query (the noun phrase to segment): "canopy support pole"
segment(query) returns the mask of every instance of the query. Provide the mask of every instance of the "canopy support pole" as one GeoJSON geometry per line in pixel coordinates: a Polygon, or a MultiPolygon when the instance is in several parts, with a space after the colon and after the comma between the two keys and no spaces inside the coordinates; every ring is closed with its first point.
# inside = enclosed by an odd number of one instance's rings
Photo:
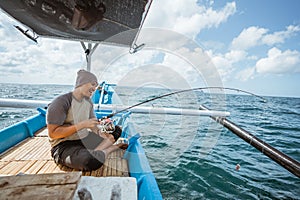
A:
{"type": "MultiPolygon", "coordinates": [[[[292,173],[296,176],[300,178],[300,163],[283,153],[278,150],[265,142],[256,137],[247,131],[241,128],[237,125],[223,117],[215,117],[211,116],[211,118],[228,129],[248,143],[280,165],[292,173]]],[[[205,106],[201,105],[200,104],[200,109],[203,110],[208,110],[205,106]]]]}
{"type": "Polygon", "coordinates": [[[91,71],[91,57],[94,52],[98,46],[99,44],[100,43],[96,43],[93,47],[92,43],[88,43],[88,47],[86,47],[85,43],[82,41],[80,42],[83,48],[86,55],[87,69],[87,71],[91,71]]]}

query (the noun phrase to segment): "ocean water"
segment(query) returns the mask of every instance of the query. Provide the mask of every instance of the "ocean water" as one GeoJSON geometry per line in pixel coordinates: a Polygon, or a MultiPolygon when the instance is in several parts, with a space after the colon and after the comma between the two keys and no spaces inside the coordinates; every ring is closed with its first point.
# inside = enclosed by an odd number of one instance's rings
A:
{"type": "MultiPolygon", "coordinates": [[[[300,179],[279,165],[231,132],[208,117],[198,117],[167,115],[143,114],[133,114],[130,119],[134,124],[135,128],[141,135],[141,141],[148,158],[151,167],[156,178],[164,199],[300,199],[300,179]],[[240,169],[236,170],[238,164],[240,169]]],[[[256,97],[239,93],[223,95],[207,92],[197,91],[175,95],[153,101],[145,105],[157,107],[163,106],[198,109],[200,104],[210,108],[230,112],[228,119],[294,159],[300,161],[300,98],[274,97],[264,97],[267,103],[256,97]]],[[[0,83],[0,98],[13,98],[43,100],[50,100],[58,95],[72,90],[73,86],[51,85],[38,85],[6,84],[0,83]]],[[[122,102],[126,105],[132,105],[171,91],[166,89],[116,87],[116,89],[122,102]]],[[[35,109],[24,109],[0,108],[0,128],[3,128],[37,113],[35,109]]]]}

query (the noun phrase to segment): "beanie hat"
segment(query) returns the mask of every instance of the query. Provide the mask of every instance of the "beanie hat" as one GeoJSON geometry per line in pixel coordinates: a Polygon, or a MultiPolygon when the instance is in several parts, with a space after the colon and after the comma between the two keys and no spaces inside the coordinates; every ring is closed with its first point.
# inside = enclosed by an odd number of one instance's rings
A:
{"type": "Polygon", "coordinates": [[[77,77],[75,87],[76,88],[84,84],[89,83],[98,82],[97,79],[97,77],[92,73],[82,69],[77,72],[77,77]]]}

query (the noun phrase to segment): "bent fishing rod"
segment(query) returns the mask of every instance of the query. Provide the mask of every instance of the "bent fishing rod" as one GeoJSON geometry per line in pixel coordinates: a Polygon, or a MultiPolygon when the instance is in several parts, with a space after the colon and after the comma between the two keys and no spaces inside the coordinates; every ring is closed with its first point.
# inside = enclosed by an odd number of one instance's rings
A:
{"type": "MultiPolygon", "coordinates": [[[[267,143],[254,136],[254,135],[240,127],[224,117],[217,117],[211,116],[212,119],[219,123],[226,128],[251,145],[264,154],[295,175],[295,176],[300,177],[300,163],[296,160],[295,160],[273,147],[267,143]]],[[[265,98],[250,92],[234,88],[222,87],[201,87],[197,88],[194,88],[176,91],[159,96],[155,97],[133,105],[119,111],[106,116],[101,119],[103,119],[112,117],[119,113],[126,111],[130,109],[138,106],[155,100],[176,94],[192,91],[200,90],[213,89],[230,90],[245,93],[254,96],[260,99],[265,103],[268,101],[265,98]]],[[[200,108],[202,110],[209,110],[205,106],[201,105],[200,108]]]]}
{"type": "Polygon", "coordinates": [[[177,94],[182,93],[193,91],[210,90],[214,89],[227,90],[238,92],[240,92],[254,96],[260,99],[264,102],[266,102],[268,101],[264,98],[260,96],[250,92],[243,90],[235,88],[225,87],[213,86],[210,86],[206,87],[200,87],[187,89],[181,90],[176,91],[165,94],[149,99],[146,100],[128,107],[120,110],[118,111],[101,118],[100,120],[113,117],[114,116],[125,111],[130,110],[130,109],[141,105],[155,100],[163,98],[169,96],[177,94]]]}
{"type": "MultiPolygon", "coordinates": [[[[249,132],[243,129],[226,118],[210,116],[211,118],[229,130],[248,143],[280,165],[292,173],[296,176],[300,178],[300,163],[296,160],[293,159],[287,155],[263,141],[258,138],[249,132]]],[[[202,105],[200,105],[200,109],[203,110],[209,110],[208,108],[202,105]]]]}

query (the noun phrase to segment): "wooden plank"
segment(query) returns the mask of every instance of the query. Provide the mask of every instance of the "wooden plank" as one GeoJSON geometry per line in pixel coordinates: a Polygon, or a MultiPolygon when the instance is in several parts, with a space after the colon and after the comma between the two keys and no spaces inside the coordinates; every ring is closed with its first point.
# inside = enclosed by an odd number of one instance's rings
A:
{"type": "Polygon", "coordinates": [[[10,161],[0,161],[0,175],[1,173],[1,169],[6,166],[9,162],[10,161]]]}
{"type": "Polygon", "coordinates": [[[38,150],[38,149],[40,146],[44,141],[35,138],[31,138],[22,148],[17,148],[15,152],[18,155],[15,158],[15,160],[29,160],[34,158],[34,156],[38,150]]]}
{"type": "Polygon", "coordinates": [[[36,160],[30,160],[28,161],[21,161],[25,163],[27,163],[23,166],[24,167],[20,169],[19,173],[24,173],[36,163],[36,160]]]}
{"type": "Polygon", "coordinates": [[[66,172],[62,170],[58,165],[54,163],[56,167],[54,169],[52,172],[53,173],[55,173],[66,172]]]}
{"type": "Polygon", "coordinates": [[[19,154],[15,153],[16,149],[20,149],[18,148],[22,149],[22,147],[26,145],[26,143],[31,139],[29,138],[28,138],[24,140],[19,143],[13,147],[9,149],[1,154],[0,159],[3,161],[8,161],[14,159],[14,157],[18,155],[19,154]]]}
{"type": "Polygon", "coordinates": [[[38,160],[33,164],[35,165],[32,165],[29,169],[24,172],[27,174],[37,174],[46,163],[48,161],[42,161],[38,160]]]}
{"type": "Polygon", "coordinates": [[[95,177],[101,177],[103,173],[103,164],[100,169],[99,167],[99,169],[97,171],[96,169],[97,174],[96,172],[95,177]]]}
{"type": "Polygon", "coordinates": [[[47,153],[50,153],[50,148],[49,146],[48,151],[44,148],[46,147],[41,146],[38,151],[36,149],[31,159],[47,160],[46,157],[47,153]]]}
{"type": "Polygon", "coordinates": [[[52,160],[51,151],[51,149],[50,151],[51,147],[47,148],[49,147],[43,147],[43,154],[41,154],[41,157],[46,160],[52,160]]]}
{"type": "Polygon", "coordinates": [[[108,176],[111,176],[111,170],[112,172],[111,163],[111,158],[107,159],[108,162],[107,163],[108,170],[107,173],[108,176]]]}
{"type": "Polygon", "coordinates": [[[33,139],[35,138],[30,138],[27,142],[23,147],[17,148],[16,149],[14,153],[18,155],[13,159],[18,160],[24,159],[24,157],[30,157],[32,154],[33,149],[34,149],[39,146],[39,143],[37,143],[41,141],[37,140],[33,139]]]}
{"type": "MultiPolygon", "coordinates": [[[[44,144],[47,143],[45,144],[49,143],[46,138],[36,138],[29,143],[28,142],[28,146],[31,146],[27,149],[27,153],[24,155],[20,155],[19,160],[29,160],[33,159],[42,160],[41,153],[42,155],[42,151],[41,150],[44,144]]],[[[50,144],[49,146],[49,152],[50,150],[50,144]]]]}
{"type": "Polygon", "coordinates": [[[90,176],[98,177],[102,175],[103,166],[102,165],[99,169],[91,171],[91,175],[90,176]]]}
{"type": "Polygon", "coordinates": [[[122,166],[121,171],[122,169],[123,176],[125,176],[129,177],[128,168],[128,164],[126,159],[122,159],[122,166]]]}
{"type": "Polygon", "coordinates": [[[111,152],[108,157],[110,158],[114,158],[117,157],[117,152],[118,150],[111,152]]]}
{"type": "Polygon", "coordinates": [[[35,185],[36,183],[43,184],[54,185],[67,184],[76,183],[80,178],[82,174],[81,172],[70,172],[68,173],[62,173],[42,174],[29,174],[17,176],[10,176],[0,177],[0,187],[1,189],[5,189],[23,186],[30,185],[35,185]]]}
{"type": "Polygon", "coordinates": [[[11,170],[11,165],[13,165],[13,163],[11,162],[7,162],[6,165],[1,168],[0,172],[1,176],[2,174],[5,175],[9,174],[9,173],[11,170]]]}
{"type": "MultiPolygon", "coordinates": [[[[57,166],[55,162],[53,160],[49,160],[48,162],[47,160],[47,164],[48,168],[46,172],[44,173],[56,173],[56,170],[57,166]]],[[[62,172],[60,169],[59,172],[62,172]]]]}
{"type": "Polygon", "coordinates": [[[117,176],[117,159],[119,158],[115,157],[117,158],[113,158],[112,161],[112,176],[117,176]]]}
{"type": "Polygon", "coordinates": [[[91,176],[91,171],[86,171],[82,173],[85,175],[83,176],[91,176]]]}
{"type": "Polygon", "coordinates": [[[105,164],[106,162],[103,164],[103,170],[102,175],[103,177],[107,176],[108,172],[108,166],[105,164]]]}
{"type": "Polygon", "coordinates": [[[14,161],[16,162],[10,162],[12,163],[16,163],[12,166],[14,167],[11,167],[11,172],[10,170],[9,174],[14,175],[18,174],[22,172],[23,173],[21,170],[25,167],[27,163],[26,161],[24,162],[25,161],[18,162],[14,161]]]}
{"type": "MultiPolygon", "coordinates": [[[[0,170],[0,174],[9,175],[15,175],[19,173],[19,171],[20,167],[19,169],[20,164],[17,162],[12,161],[10,162],[4,167],[0,170]]],[[[22,165],[21,169],[23,167],[22,165]]]]}
{"type": "Polygon", "coordinates": [[[58,164],[58,167],[62,170],[66,172],[72,172],[73,169],[63,165],[58,164]]]}
{"type": "Polygon", "coordinates": [[[68,200],[72,200],[77,187],[77,184],[57,185],[42,185],[38,184],[37,186],[25,186],[16,188],[2,189],[0,195],[0,199],[12,200],[19,199],[33,199],[37,200],[54,199],[68,200]]]}
{"type": "Polygon", "coordinates": [[[40,130],[35,133],[35,136],[38,137],[48,137],[48,130],[45,126],[45,128],[40,130]]]}
{"type": "MultiPolygon", "coordinates": [[[[30,158],[33,159],[39,159],[39,160],[43,159],[43,156],[42,156],[44,152],[43,150],[43,146],[40,146],[38,151],[35,152],[35,154],[33,154],[34,156],[30,158]]],[[[49,149],[50,151],[50,147],[49,145],[49,149]]]]}
{"type": "Polygon", "coordinates": [[[116,169],[116,176],[120,176],[119,177],[123,176],[122,169],[122,158],[118,158],[116,161],[117,163],[115,164],[119,167],[116,169]]]}
{"type": "Polygon", "coordinates": [[[13,176],[0,177],[0,187],[1,191],[0,195],[0,199],[32,199],[34,196],[34,199],[72,199],[72,198],[77,187],[79,181],[81,177],[81,172],[72,173],[48,174],[33,175],[29,175],[13,176]]]}
{"type": "Polygon", "coordinates": [[[45,165],[41,169],[38,173],[39,174],[52,173],[53,169],[57,166],[55,166],[56,164],[52,161],[46,161],[45,165]]]}
{"type": "MultiPolygon", "coordinates": [[[[10,174],[27,173],[27,174],[64,172],[79,171],[63,166],[57,166],[54,162],[50,152],[51,147],[47,137],[36,137],[32,138],[25,139],[25,141],[15,146],[18,148],[11,149],[0,156],[0,174],[10,174]]],[[[104,164],[101,168],[93,171],[82,173],[86,176],[118,176],[123,175],[128,176],[128,170],[126,167],[126,173],[124,173],[123,164],[122,158],[125,151],[121,149],[113,152],[109,155],[104,164]]],[[[43,129],[38,135],[43,133],[47,133],[47,129],[43,129]]],[[[127,168],[127,161],[126,166],[127,168]]]]}
{"type": "Polygon", "coordinates": [[[114,161],[113,163],[114,159],[115,158],[110,158],[109,161],[108,165],[109,169],[109,176],[113,176],[113,173],[114,169],[113,165],[114,161]]]}

